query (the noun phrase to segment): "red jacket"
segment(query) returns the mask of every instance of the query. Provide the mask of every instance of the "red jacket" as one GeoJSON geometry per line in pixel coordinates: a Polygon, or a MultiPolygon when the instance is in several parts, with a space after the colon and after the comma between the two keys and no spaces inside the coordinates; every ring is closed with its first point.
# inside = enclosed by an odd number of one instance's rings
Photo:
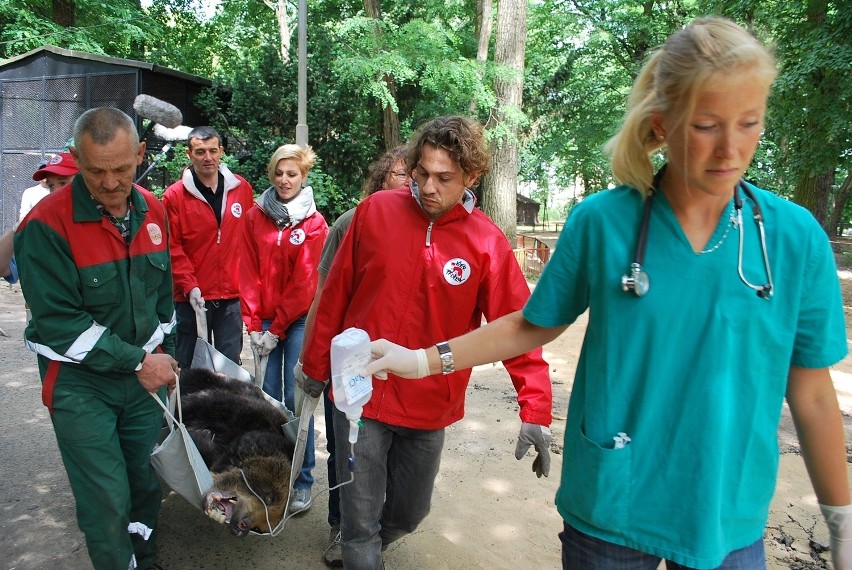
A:
{"type": "Polygon", "coordinates": [[[241,264],[241,309],[248,332],[262,331],[261,320],[271,320],[270,332],[283,339],[287,328],[298,318],[307,314],[316,291],[318,279],[317,269],[328,230],[327,224],[320,213],[315,212],[294,227],[280,230],[256,203],[247,213],[243,234],[243,254],[241,264]]]}
{"type": "MultiPolygon", "coordinates": [[[[488,217],[474,208],[472,194],[465,205],[460,204],[432,223],[408,190],[386,190],[366,198],[357,208],[353,221],[339,248],[322,293],[314,326],[306,339],[303,368],[305,375],[324,380],[330,378],[330,346],[333,336],[352,326],[366,330],[371,339],[383,338],[412,349],[431,346],[479,327],[483,316],[489,321],[522,308],[530,291],[506,237],[488,217]]],[[[463,418],[465,393],[471,372],[470,368],[446,376],[439,374],[416,380],[401,379],[391,374],[386,381],[373,379],[373,395],[364,408],[363,415],[389,424],[421,429],[440,429],[463,418]]],[[[551,423],[552,393],[548,369],[540,348],[504,362],[518,394],[521,421],[545,425],[551,423]]]]}
{"type": "Polygon", "coordinates": [[[244,215],[253,204],[253,188],[243,177],[232,173],[225,165],[220,165],[220,171],[224,177],[224,190],[221,227],[218,223],[212,208],[196,187],[190,170],[185,168],[181,180],[168,187],[162,197],[168,215],[175,302],[186,302],[188,293],[195,287],[199,287],[205,300],[235,299],[239,297],[239,265],[244,215]]]}

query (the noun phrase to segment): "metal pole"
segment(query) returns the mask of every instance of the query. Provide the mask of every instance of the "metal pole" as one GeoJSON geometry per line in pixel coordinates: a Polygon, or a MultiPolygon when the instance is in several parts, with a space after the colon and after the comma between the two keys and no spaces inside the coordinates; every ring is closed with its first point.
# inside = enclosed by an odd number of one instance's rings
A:
{"type": "Polygon", "coordinates": [[[307,65],[307,0],[299,0],[298,9],[298,91],[297,112],[298,122],[296,128],[296,143],[303,148],[307,146],[308,140],[308,128],[306,118],[306,106],[307,74],[306,69],[307,65]]]}

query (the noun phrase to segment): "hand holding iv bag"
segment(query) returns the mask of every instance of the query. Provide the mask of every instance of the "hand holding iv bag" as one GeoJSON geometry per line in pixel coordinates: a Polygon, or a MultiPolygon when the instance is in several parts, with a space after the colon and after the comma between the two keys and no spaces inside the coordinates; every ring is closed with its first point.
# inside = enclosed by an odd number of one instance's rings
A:
{"type": "Polygon", "coordinates": [[[364,376],[359,373],[371,361],[370,341],[369,337],[365,331],[355,328],[350,328],[333,337],[331,345],[331,361],[332,385],[335,407],[345,414],[350,423],[349,441],[354,444],[357,440],[358,426],[364,404],[368,402],[372,394],[372,376],[364,376]]]}

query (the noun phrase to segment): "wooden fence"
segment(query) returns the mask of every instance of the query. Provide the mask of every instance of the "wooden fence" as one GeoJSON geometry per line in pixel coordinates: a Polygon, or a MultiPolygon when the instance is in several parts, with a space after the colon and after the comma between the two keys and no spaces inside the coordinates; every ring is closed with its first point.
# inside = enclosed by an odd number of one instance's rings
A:
{"type": "Polygon", "coordinates": [[[566,220],[555,220],[553,221],[549,221],[532,224],[518,224],[517,229],[518,232],[530,231],[531,232],[560,232],[564,225],[566,220]]]}
{"type": "Polygon", "coordinates": [[[537,238],[521,234],[517,234],[516,239],[516,246],[514,253],[517,261],[522,270],[525,275],[540,275],[549,259],[550,255],[550,250],[549,246],[537,238]]]}

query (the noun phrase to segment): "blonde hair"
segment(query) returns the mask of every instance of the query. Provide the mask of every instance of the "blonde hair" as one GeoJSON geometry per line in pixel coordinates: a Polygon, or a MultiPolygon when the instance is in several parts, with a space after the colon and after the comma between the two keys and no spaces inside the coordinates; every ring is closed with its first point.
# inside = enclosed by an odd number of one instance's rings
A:
{"type": "Polygon", "coordinates": [[[279,161],[286,159],[295,159],[298,165],[304,179],[316,161],[316,155],[311,146],[307,146],[303,148],[295,144],[286,144],[277,148],[270,158],[267,168],[267,174],[270,181],[274,183],[275,171],[279,161]]]}
{"type": "Polygon", "coordinates": [[[769,85],[778,73],[773,55],[748,32],[730,20],[718,17],[698,18],[668,38],[666,42],[651,55],[635,81],[628,100],[625,117],[619,132],[606,143],[605,150],[610,156],[612,172],[619,182],[636,188],[646,195],[652,187],[654,173],[651,155],[665,144],[658,140],[652,128],[651,119],[654,114],[677,114],[677,123],[685,121],[692,115],[698,94],[713,77],[720,73],[730,73],[745,67],[750,68],[756,79],[763,78],[769,85]]]}

